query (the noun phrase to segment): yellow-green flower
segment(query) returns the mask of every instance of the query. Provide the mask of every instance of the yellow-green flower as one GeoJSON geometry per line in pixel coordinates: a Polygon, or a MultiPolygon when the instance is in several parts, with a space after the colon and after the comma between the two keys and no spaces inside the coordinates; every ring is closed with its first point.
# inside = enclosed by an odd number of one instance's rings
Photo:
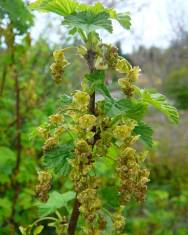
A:
{"type": "Polygon", "coordinates": [[[118,60],[116,66],[116,70],[121,73],[127,73],[129,71],[130,65],[126,59],[122,58],[118,60]]]}
{"type": "Polygon", "coordinates": [[[74,102],[74,103],[80,107],[87,107],[89,104],[90,97],[86,92],[78,91],[74,94],[73,98],[74,102]]]}
{"type": "Polygon", "coordinates": [[[44,144],[43,149],[45,151],[50,149],[56,145],[57,143],[57,142],[56,138],[52,137],[51,137],[47,139],[44,144]]]}
{"type": "Polygon", "coordinates": [[[128,76],[131,82],[135,82],[138,78],[140,70],[141,69],[137,66],[134,67],[129,71],[128,76]]]}
{"type": "Polygon", "coordinates": [[[82,116],[79,118],[79,126],[83,129],[92,129],[93,125],[94,126],[96,122],[96,117],[94,115],[86,114],[82,116]]]}
{"type": "Polygon", "coordinates": [[[59,137],[64,131],[65,130],[64,126],[59,126],[61,127],[56,128],[54,133],[55,137],[59,137]]]}
{"type": "Polygon", "coordinates": [[[113,225],[116,232],[119,232],[124,228],[125,224],[125,220],[124,216],[123,216],[120,214],[119,213],[115,213],[113,216],[113,225]]]}
{"type": "Polygon", "coordinates": [[[119,140],[124,140],[128,138],[130,136],[132,129],[131,127],[125,124],[123,125],[122,125],[115,127],[114,131],[113,132],[115,138],[119,140]]]}
{"type": "Polygon", "coordinates": [[[40,137],[41,136],[42,138],[46,138],[48,135],[48,130],[47,129],[42,127],[39,127],[38,126],[37,131],[40,137]]]}
{"type": "Polygon", "coordinates": [[[129,82],[128,78],[120,78],[118,81],[118,83],[121,89],[125,89],[131,86],[130,82],[129,82]]]}
{"type": "Polygon", "coordinates": [[[54,60],[57,62],[64,59],[64,50],[55,50],[53,53],[54,60]]]}
{"type": "Polygon", "coordinates": [[[49,118],[49,121],[53,124],[57,124],[61,122],[62,120],[62,116],[59,114],[53,114],[55,115],[51,115],[49,118]]]}

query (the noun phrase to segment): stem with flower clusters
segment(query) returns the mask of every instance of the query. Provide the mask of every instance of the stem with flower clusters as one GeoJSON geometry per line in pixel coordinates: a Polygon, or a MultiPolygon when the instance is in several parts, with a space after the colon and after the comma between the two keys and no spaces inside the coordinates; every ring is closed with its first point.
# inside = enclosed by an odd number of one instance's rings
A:
{"type": "MultiPolygon", "coordinates": [[[[76,227],[80,213],[79,209],[80,205],[80,202],[78,201],[77,194],[74,202],[74,206],[73,209],[69,223],[68,230],[68,235],[74,235],[76,230],[76,227]]],[[[95,69],[94,66],[95,52],[93,50],[89,49],[85,57],[86,60],[91,74],[92,73],[93,73],[95,69]]],[[[88,109],[90,113],[94,115],[95,113],[95,92],[93,92],[90,96],[90,101],[88,109]]],[[[93,144],[94,146],[94,143],[93,144]]]]}

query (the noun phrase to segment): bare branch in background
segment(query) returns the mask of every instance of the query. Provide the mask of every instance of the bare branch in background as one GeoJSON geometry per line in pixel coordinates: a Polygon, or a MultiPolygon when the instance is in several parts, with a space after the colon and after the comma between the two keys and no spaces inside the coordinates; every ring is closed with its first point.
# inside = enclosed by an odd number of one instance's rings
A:
{"type": "MultiPolygon", "coordinates": [[[[186,8],[186,7],[183,0],[177,0],[173,1],[173,6],[172,3],[168,9],[168,13],[169,23],[171,28],[171,32],[173,40],[173,43],[175,43],[175,41],[184,40],[186,40],[188,44],[188,8],[186,8]]],[[[170,4],[170,1],[168,1],[168,4],[170,4]]]]}

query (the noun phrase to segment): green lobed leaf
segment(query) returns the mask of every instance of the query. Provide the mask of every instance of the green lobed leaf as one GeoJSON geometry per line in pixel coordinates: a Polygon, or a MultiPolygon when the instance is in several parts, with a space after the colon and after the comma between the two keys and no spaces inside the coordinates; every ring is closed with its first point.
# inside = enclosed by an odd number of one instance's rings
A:
{"type": "Polygon", "coordinates": [[[91,82],[100,81],[104,82],[105,78],[105,72],[101,70],[97,70],[92,73],[87,75],[86,74],[86,78],[89,79],[87,80],[91,82]]]}
{"type": "Polygon", "coordinates": [[[79,4],[77,10],[80,11],[90,11],[94,13],[94,14],[98,14],[104,12],[111,14],[110,13],[109,9],[110,11],[110,9],[103,7],[105,6],[101,3],[98,2],[93,5],[83,4],[79,4]]]}
{"type": "Polygon", "coordinates": [[[65,107],[71,104],[73,99],[72,98],[72,97],[65,94],[61,96],[60,100],[60,104],[62,108],[67,108],[65,107]]]}
{"type": "Polygon", "coordinates": [[[42,217],[46,216],[53,213],[58,209],[63,208],[61,207],[66,207],[68,203],[69,202],[75,198],[76,193],[72,191],[71,191],[61,194],[55,191],[53,192],[51,192],[48,201],[45,203],[39,203],[38,205],[39,211],[39,215],[42,217]]]}
{"type": "Polygon", "coordinates": [[[116,11],[110,8],[106,8],[102,3],[98,2],[93,5],[86,4],[71,0],[36,0],[36,1],[30,4],[29,8],[33,10],[37,10],[49,12],[53,12],[60,15],[65,16],[70,14],[75,13],[86,11],[89,11],[95,14],[103,13],[107,13],[112,17],[110,18],[115,18],[117,15],[116,11]]]}
{"type": "Polygon", "coordinates": [[[120,196],[118,189],[118,187],[116,186],[106,186],[108,187],[103,187],[100,191],[100,193],[104,201],[104,203],[105,207],[112,208],[118,208],[120,204],[119,202],[120,196]]]}
{"type": "Polygon", "coordinates": [[[93,5],[83,4],[76,1],[70,0],[36,0],[35,2],[30,4],[30,9],[35,10],[39,10],[48,12],[52,12],[65,17],[65,21],[64,24],[74,29],[75,30],[70,32],[76,33],[75,28],[83,30],[88,33],[96,30],[100,28],[105,29],[111,33],[112,31],[112,24],[111,19],[117,20],[125,29],[130,29],[131,23],[131,19],[129,13],[117,13],[114,9],[106,8],[103,4],[98,2],[93,5]]]}
{"type": "Polygon", "coordinates": [[[66,16],[72,14],[76,9],[78,5],[78,3],[74,1],[68,0],[50,0],[52,1],[46,0],[38,0],[33,3],[30,4],[30,9],[35,10],[39,10],[48,12],[52,12],[62,16],[66,16]]]}
{"type": "Polygon", "coordinates": [[[159,110],[166,115],[169,120],[173,123],[178,123],[179,119],[179,115],[177,109],[169,104],[166,99],[166,97],[159,93],[153,93],[147,90],[140,90],[142,99],[145,102],[152,105],[153,106],[157,109],[159,110]]]}
{"type": "Polygon", "coordinates": [[[74,13],[70,15],[65,16],[64,18],[63,25],[65,25],[71,28],[75,28],[80,29],[88,33],[95,31],[102,28],[106,30],[111,33],[113,31],[111,19],[110,21],[109,16],[110,18],[109,14],[104,12],[96,14],[90,11],[84,11],[82,12],[74,13]]]}
{"type": "Polygon", "coordinates": [[[72,141],[68,143],[58,146],[51,150],[46,152],[44,155],[43,162],[44,166],[48,168],[53,170],[55,174],[67,176],[70,171],[71,168],[69,163],[68,160],[69,159],[73,157],[74,153],[74,145],[72,141]]]}
{"type": "Polygon", "coordinates": [[[153,132],[152,128],[148,126],[148,125],[143,122],[139,122],[137,126],[135,127],[134,132],[135,134],[140,135],[141,138],[148,147],[152,147],[153,145],[153,139],[152,141],[153,132]]]}
{"type": "Polygon", "coordinates": [[[112,99],[112,98],[109,91],[107,86],[105,84],[105,72],[103,71],[97,70],[91,74],[86,75],[86,79],[90,82],[90,86],[92,90],[93,91],[94,91],[98,92],[102,94],[106,97],[110,99],[112,99]]]}
{"type": "Polygon", "coordinates": [[[114,18],[126,29],[130,29],[131,25],[131,18],[129,14],[130,13],[118,13],[116,17],[114,18]]]}
{"type": "Polygon", "coordinates": [[[133,100],[124,99],[118,100],[117,101],[113,99],[106,99],[104,102],[104,110],[106,114],[112,117],[115,116],[124,115],[130,118],[134,119],[138,121],[142,119],[146,111],[147,107],[144,103],[139,101],[133,100]]]}

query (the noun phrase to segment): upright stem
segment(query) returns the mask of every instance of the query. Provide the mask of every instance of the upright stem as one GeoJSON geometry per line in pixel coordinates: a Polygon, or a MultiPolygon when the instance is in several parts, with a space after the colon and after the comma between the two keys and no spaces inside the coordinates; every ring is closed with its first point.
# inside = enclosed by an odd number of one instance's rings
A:
{"type": "MultiPolygon", "coordinates": [[[[95,53],[93,50],[88,50],[88,53],[86,54],[86,58],[90,71],[91,75],[93,73],[95,69],[94,65],[95,53]]],[[[95,92],[92,92],[94,93],[90,95],[90,98],[89,111],[91,114],[95,114],[95,92]]]]}
{"type": "Polygon", "coordinates": [[[74,235],[76,230],[77,223],[80,213],[79,209],[80,205],[80,202],[78,200],[77,195],[74,202],[74,206],[73,209],[69,223],[68,230],[68,235],[74,235]]]}
{"type": "MultiPolygon", "coordinates": [[[[78,220],[80,214],[79,207],[81,206],[76,194],[75,202],[74,200],[74,205],[71,216],[69,223],[68,230],[68,235],[74,235],[75,233],[78,220]]],[[[95,53],[94,51],[90,49],[87,53],[85,57],[86,60],[88,64],[91,75],[93,73],[95,69],[94,66],[95,53]]],[[[88,110],[91,114],[95,115],[95,92],[92,92],[94,93],[90,95],[90,100],[88,110]]]]}
{"type": "Polygon", "coordinates": [[[18,198],[20,190],[20,186],[16,179],[19,172],[21,157],[22,146],[21,145],[21,123],[20,104],[20,89],[18,75],[17,70],[15,64],[15,54],[14,49],[15,51],[14,42],[14,37],[12,28],[10,28],[10,34],[11,32],[13,36],[13,40],[12,40],[10,45],[8,46],[11,48],[9,48],[11,55],[11,66],[13,76],[12,77],[14,81],[15,87],[16,102],[15,102],[16,122],[16,138],[15,136],[16,144],[16,164],[13,170],[11,178],[11,184],[14,191],[13,193],[12,210],[10,219],[11,223],[11,228],[10,235],[14,235],[15,233],[15,223],[14,219],[16,211],[16,205],[18,198]]]}
{"type": "Polygon", "coordinates": [[[14,66],[13,71],[13,76],[15,83],[16,101],[16,106],[15,104],[16,112],[16,148],[17,152],[16,159],[16,164],[12,174],[13,174],[14,179],[13,180],[14,192],[13,203],[12,214],[12,218],[14,218],[15,212],[16,202],[18,197],[19,191],[19,185],[16,180],[16,176],[18,175],[19,171],[21,156],[21,152],[22,148],[21,143],[21,123],[20,106],[20,90],[19,83],[17,75],[17,72],[14,66]]]}
{"type": "Polygon", "coordinates": [[[7,72],[7,66],[5,66],[3,70],[2,77],[2,81],[0,89],[0,96],[3,96],[4,86],[5,88],[5,83],[7,72]]]}

